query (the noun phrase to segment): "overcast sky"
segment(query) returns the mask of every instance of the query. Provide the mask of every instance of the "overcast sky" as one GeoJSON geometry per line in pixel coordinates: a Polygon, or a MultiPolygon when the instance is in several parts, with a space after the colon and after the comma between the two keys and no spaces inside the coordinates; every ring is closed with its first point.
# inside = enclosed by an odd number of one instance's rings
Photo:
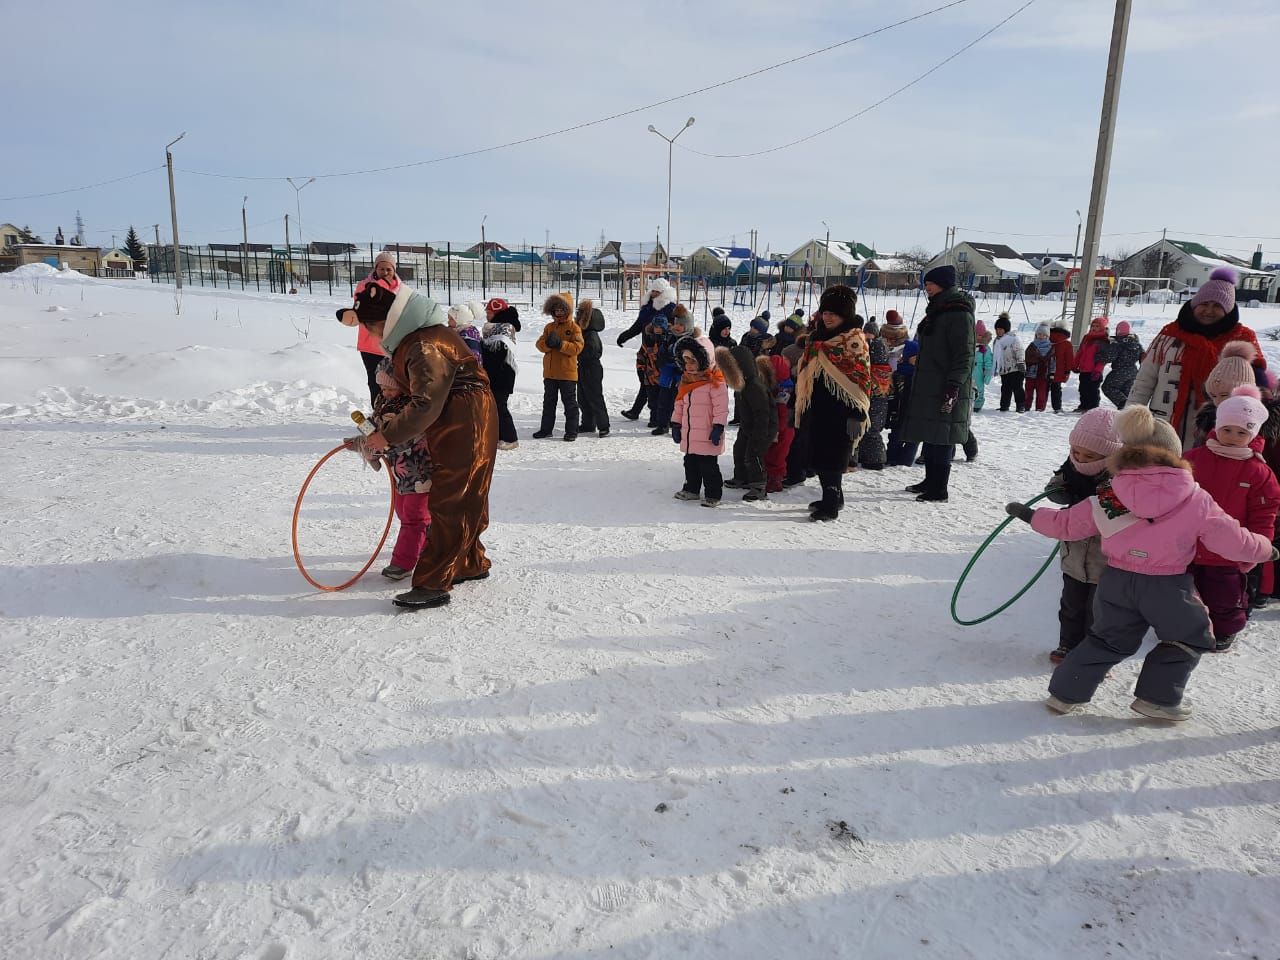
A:
{"type": "MultiPolygon", "coordinates": [[[[9,77],[0,165],[0,198],[60,190],[163,166],[164,143],[186,130],[175,150],[180,231],[184,242],[237,241],[245,193],[251,240],[283,242],[283,215],[295,209],[295,190],[281,179],[230,180],[192,173],[294,179],[426,160],[534,136],[642,106],[802,54],[940,5],[947,0],[847,0],[534,4],[523,2],[337,4],[327,0],[105,3],[73,1],[57,5],[1,3],[9,77]]],[[[823,232],[890,250],[916,244],[940,249],[947,224],[959,225],[959,238],[1003,240],[1023,250],[1072,248],[1078,208],[1086,211],[1114,3],[1110,0],[1040,0],[987,39],[882,107],[803,144],[750,159],[716,159],[696,154],[748,154],[798,139],[850,116],[937,64],[1021,6],[1023,0],[970,0],[948,11],[732,85],[553,138],[471,157],[378,174],[319,179],[300,194],[306,239],[475,243],[483,216],[490,240],[593,247],[600,238],[650,241],[666,224],[667,146],[645,127],[675,133],[690,114],[698,119],[675,147],[672,235],[677,250],[760,234],[762,247],[788,251],[823,232]]],[[[1245,255],[1264,237],[1280,237],[1280,196],[1275,173],[1280,152],[1280,4],[1273,0],[1141,0],[1134,5],[1105,224],[1104,250],[1137,249],[1169,226],[1172,235],[1245,255]]],[[[50,241],[59,224],[69,236],[80,209],[92,244],[107,244],[134,223],[147,239],[170,236],[166,176],[159,169],[123,182],[59,196],[0,201],[0,220],[27,224],[50,241]]],[[[1280,239],[1264,242],[1270,260],[1280,259],[1280,239]]]]}

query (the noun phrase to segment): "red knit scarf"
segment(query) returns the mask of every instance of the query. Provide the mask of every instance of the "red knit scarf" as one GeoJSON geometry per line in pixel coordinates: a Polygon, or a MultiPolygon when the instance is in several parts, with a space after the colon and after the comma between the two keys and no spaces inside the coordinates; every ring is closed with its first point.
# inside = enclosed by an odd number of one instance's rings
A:
{"type": "MultiPolygon", "coordinates": [[[[1189,406],[1195,406],[1193,399],[1202,393],[1208,377],[1218,362],[1220,352],[1227,343],[1237,340],[1252,342],[1260,358],[1261,352],[1251,331],[1239,324],[1213,338],[1185,331],[1176,320],[1169,323],[1161,330],[1161,334],[1181,343],[1183,348],[1180,360],[1181,366],[1177,397],[1169,421],[1176,426],[1181,424],[1189,406]]],[[[1159,362],[1163,363],[1165,358],[1159,357],[1159,362]]]]}

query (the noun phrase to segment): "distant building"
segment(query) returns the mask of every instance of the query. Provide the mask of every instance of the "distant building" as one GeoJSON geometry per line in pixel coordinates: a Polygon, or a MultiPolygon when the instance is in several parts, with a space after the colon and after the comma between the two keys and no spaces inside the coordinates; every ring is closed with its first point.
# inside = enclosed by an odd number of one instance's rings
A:
{"type": "Polygon", "coordinates": [[[33,244],[18,243],[6,246],[0,260],[0,270],[11,270],[28,264],[44,263],[59,269],[70,269],[93,276],[100,275],[102,266],[99,248],[75,245],[33,244]]]}
{"type": "Polygon", "coordinates": [[[606,241],[601,250],[591,262],[593,266],[660,266],[667,262],[667,253],[660,243],[606,241]]]}
{"type": "Polygon", "coordinates": [[[1229,267],[1238,273],[1237,295],[1240,300],[1266,300],[1275,275],[1265,270],[1255,269],[1240,259],[1219,254],[1197,242],[1181,240],[1163,239],[1145,247],[1115,265],[1118,277],[1136,278],[1121,286],[1139,286],[1147,290],[1158,285],[1149,267],[1159,256],[1161,264],[1174,264],[1173,269],[1161,272],[1161,279],[1169,281],[1169,285],[1178,293],[1197,290],[1216,268],[1229,267]]]}
{"type": "Polygon", "coordinates": [[[940,265],[949,264],[955,267],[959,285],[972,290],[1009,292],[1039,280],[1040,268],[1029,263],[1011,247],[1005,244],[977,241],[962,241],[934,257],[925,267],[926,271],[940,265]]]}
{"type": "Polygon", "coordinates": [[[811,273],[812,279],[817,280],[825,277],[831,280],[849,281],[856,277],[859,267],[866,261],[875,257],[876,253],[873,249],[855,241],[827,240],[823,237],[806,241],[784,258],[786,279],[804,279],[806,263],[811,273]]]}
{"type": "Polygon", "coordinates": [[[751,261],[752,252],[749,248],[728,246],[701,246],[686,258],[682,266],[686,275],[709,277],[732,275],[742,263],[751,261]]]}

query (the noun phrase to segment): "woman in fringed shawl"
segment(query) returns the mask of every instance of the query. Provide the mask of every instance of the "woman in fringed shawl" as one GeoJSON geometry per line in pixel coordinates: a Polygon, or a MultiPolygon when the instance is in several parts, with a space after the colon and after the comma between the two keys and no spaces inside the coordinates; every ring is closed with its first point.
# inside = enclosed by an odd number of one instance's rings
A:
{"type": "Polygon", "coordinates": [[[821,483],[822,497],[810,505],[812,521],[836,520],[843,505],[842,479],[853,449],[865,431],[873,386],[873,376],[867,344],[860,327],[862,321],[855,315],[856,293],[846,285],[834,285],[823,292],[815,317],[816,323],[806,342],[797,370],[795,392],[795,411],[809,434],[811,464],[821,483]]]}

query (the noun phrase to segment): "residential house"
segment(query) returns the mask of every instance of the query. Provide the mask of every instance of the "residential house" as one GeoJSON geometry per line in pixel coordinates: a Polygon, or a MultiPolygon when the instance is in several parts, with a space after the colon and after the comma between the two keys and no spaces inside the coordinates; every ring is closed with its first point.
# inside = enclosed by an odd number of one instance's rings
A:
{"type": "Polygon", "coordinates": [[[712,279],[734,274],[742,263],[751,261],[752,253],[748,247],[701,246],[684,260],[683,269],[685,274],[712,279]]]}
{"type": "Polygon", "coordinates": [[[1171,265],[1171,269],[1161,271],[1161,285],[1169,285],[1178,293],[1190,292],[1198,289],[1214,270],[1225,266],[1236,270],[1239,276],[1237,299],[1241,300],[1264,299],[1271,280],[1271,274],[1264,270],[1255,269],[1240,259],[1222,255],[1195,241],[1162,239],[1138,251],[1116,265],[1118,277],[1135,278],[1123,285],[1149,290],[1159,285],[1150,272],[1150,265],[1158,254],[1162,263],[1171,265]]]}
{"type": "Polygon", "coordinates": [[[874,249],[855,241],[828,240],[822,238],[807,240],[785,258],[785,279],[805,279],[806,265],[809,272],[809,277],[815,280],[824,277],[833,282],[837,281],[855,283],[859,267],[867,260],[876,256],[874,249]]]}
{"type": "Polygon", "coordinates": [[[134,276],[134,262],[127,252],[120,248],[114,247],[102,252],[100,257],[103,276],[130,277],[134,276]]]}
{"type": "Polygon", "coordinates": [[[921,273],[917,262],[897,256],[877,256],[865,260],[861,266],[863,276],[862,285],[873,289],[892,290],[916,289],[919,285],[921,273]]]}
{"type": "Polygon", "coordinates": [[[1011,292],[1037,280],[1041,269],[1034,266],[1008,245],[981,241],[960,241],[951,248],[938,254],[925,267],[926,271],[944,264],[952,264],[956,269],[958,281],[962,287],[973,290],[1011,292]]]}

